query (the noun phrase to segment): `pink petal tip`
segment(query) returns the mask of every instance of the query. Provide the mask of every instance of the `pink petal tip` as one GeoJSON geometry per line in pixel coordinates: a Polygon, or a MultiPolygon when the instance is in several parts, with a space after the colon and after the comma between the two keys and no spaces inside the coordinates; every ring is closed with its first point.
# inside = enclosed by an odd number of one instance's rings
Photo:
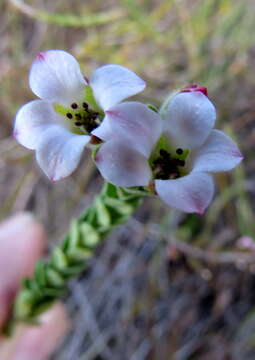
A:
{"type": "Polygon", "coordinates": [[[50,179],[51,183],[56,183],[57,182],[56,178],[52,177],[48,178],[50,179]]]}
{"type": "Polygon", "coordinates": [[[243,160],[244,158],[243,154],[241,152],[237,151],[236,151],[232,153],[233,155],[234,156],[240,158],[240,160],[243,160]]]}
{"type": "Polygon", "coordinates": [[[202,87],[196,84],[192,84],[185,87],[185,88],[180,91],[181,92],[201,92],[206,96],[208,97],[208,91],[206,87],[202,87]]]}
{"type": "Polygon", "coordinates": [[[45,60],[46,55],[45,52],[41,52],[37,53],[36,59],[39,60],[43,61],[41,60],[45,60]]]}

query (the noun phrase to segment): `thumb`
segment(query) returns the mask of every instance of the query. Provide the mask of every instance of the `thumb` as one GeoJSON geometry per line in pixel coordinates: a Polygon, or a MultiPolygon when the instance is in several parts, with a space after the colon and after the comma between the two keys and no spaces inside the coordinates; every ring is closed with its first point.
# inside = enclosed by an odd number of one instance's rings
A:
{"type": "Polygon", "coordinates": [[[0,224],[0,328],[2,327],[8,315],[9,310],[22,278],[31,274],[33,271],[37,259],[42,255],[46,238],[45,234],[41,225],[28,213],[21,213],[14,216],[0,224]]]}
{"type": "Polygon", "coordinates": [[[70,323],[64,306],[60,303],[55,303],[50,309],[39,318],[40,324],[36,326],[20,325],[15,330],[14,336],[12,338],[3,340],[0,346],[0,359],[9,360],[47,360],[60,344],[70,327],[70,323]]]}
{"type": "MultiPolygon", "coordinates": [[[[8,316],[8,310],[9,310],[22,278],[31,274],[38,258],[42,255],[46,238],[45,234],[41,225],[28,213],[23,213],[14,216],[0,225],[0,329],[8,316]]],[[[9,339],[4,338],[0,338],[0,359],[9,360],[32,360],[30,359],[47,360],[56,348],[63,337],[67,332],[69,328],[69,322],[65,308],[61,303],[57,303],[39,318],[40,326],[19,325],[15,331],[13,337],[9,339]]]]}

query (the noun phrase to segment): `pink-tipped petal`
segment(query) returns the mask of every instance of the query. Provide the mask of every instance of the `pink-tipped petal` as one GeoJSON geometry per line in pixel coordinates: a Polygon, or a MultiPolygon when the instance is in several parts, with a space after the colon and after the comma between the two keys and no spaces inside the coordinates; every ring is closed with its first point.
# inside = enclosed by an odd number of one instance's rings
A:
{"type": "Polygon", "coordinates": [[[53,109],[50,103],[40,100],[34,100],[22,106],[18,112],[15,121],[13,134],[17,141],[24,146],[30,149],[36,149],[38,145],[40,140],[44,133],[50,127],[58,122],[58,116],[53,109]]]}
{"type": "Polygon", "coordinates": [[[194,158],[193,165],[193,170],[195,171],[216,172],[227,171],[232,169],[238,165],[241,161],[243,157],[239,150],[237,146],[230,137],[223,132],[218,130],[212,130],[211,134],[207,139],[205,143],[198,150],[194,158]]]}
{"type": "Polygon", "coordinates": [[[146,84],[144,81],[133,72],[126,68],[122,66],[118,65],[107,65],[100,67],[94,71],[91,77],[90,84],[93,90],[96,99],[99,105],[105,110],[106,110],[120,102],[124,99],[134,95],[140,92],[145,88],[146,84]]]}
{"type": "Polygon", "coordinates": [[[161,124],[162,124],[160,116],[143,104],[138,102],[124,102],[117,105],[106,112],[106,116],[101,126],[100,126],[92,133],[95,135],[106,141],[113,139],[122,139],[123,143],[141,152],[144,156],[149,157],[153,147],[161,134],[161,124]]]}
{"type": "Polygon", "coordinates": [[[87,84],[82,74],[78,63],[72,55],[62,50],[50,50],[39,53],[33,63],[30,71],[29,80],[30,87],[35,94],[40,98],[64,105],[68,105],[79,100],[83,96],[84,86],[87,84]]]}
{"type": "Polygon", "coordinates": [[[169,206],[184,212],[190,213],[194,213],[203,214],[205,210],[211,202],[214,192],[214,185],[213,180],[211,175],[205,173],[199,172],[193,172],[188,175],[174,180],[155,180],[156,191],[161,199],[169,206]]]}
{"type": "Polygon", "coordinates": [[[189,85],[188,85],[184,88],[179,92],[190,92],[199,91],[203,93],[204,95],[208,97],[208,91],[206,87],[203,87],[196,84],[191,84],[189,85]]]}
{"type": "Polygon", "coordinates": [[[90,141],[90,136],[72,134],[67,130],[58,126],[53,126],[46,132],[40,142],[36,152],[36,158],[41,168],[51,181],[55,182],[70,175],[77,167],[83,152],[85,145],[90,141]]]}
{"type": "Polygon", "coordinates": [[[198,147],[202,145],[208,136],[214,126],[216,118],[216,113],[215,108],[211,101],[201,91],[195,91],[193,92],[181,92],[174,96],[163,116],[164,120],[163,125],[166,133],[174,143],[180,147],[190,149],[198,147]]]}
{"type": "Polygon", "coordinates": [[[112,140],[103,144],[97,154],[96,153],[95,161],[98,168],[103,177],[109,182],[117,186],[129,187],[134,186],[143,186],[148,185],[151,177],[151,171],[148,164],[146,157],[134,149],[130,148],[126,145],[119,141],[112,140]]]}

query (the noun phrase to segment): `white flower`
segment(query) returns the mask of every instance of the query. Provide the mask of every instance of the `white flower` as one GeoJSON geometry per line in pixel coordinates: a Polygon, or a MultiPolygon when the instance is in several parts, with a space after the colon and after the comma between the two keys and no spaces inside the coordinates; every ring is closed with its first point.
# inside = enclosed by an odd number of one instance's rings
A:
{"type": "Polygon", "coordinates": [[[62,50],[51,50],[44,52],[40,52],[31,67],[29,79],[30,88],[41,100],[35,100],[23,105],[17,114],[15,122],[14,135],[23,146],[36,151],[36,158],[41,168],[51,180],[55,181],[67,176],[73,172],[78,164],[85,146],[90,140],[92,133],[99,134],[101,125],[107,132],[107,124],[104,124],[104,112],[110,109],[114,110],[115,105],[124,99],[138,93],[145,88],[145,82],[134,73],[126,68],[118,65],[105,65],[93,72],[90,81],[83,77],[78,63],[73,56],[62,50]]]}
{"type": "Polygon", "coordinates": [[[242,160],[242,156],[237,146],[224,132],[213,129],[216,118],[216,112],[214,106],[205,94],[205,88],[190,87],[175,95],[168,104],[161,116],[141,104],[133,103],[127,103],[116,105],[114,113],[107,120],[108,130],[105,134],[101,131],[101,138],[106,140],[96,155],[95,160],[100,172],[106,180],[118,186],[148,186],[153,181],[156,193],[170,206],[185,212],[202,214],[211,202],[214,191],[214,185],[211,173],[231,170],[242,160]],[[135,116],[130,120],[130,113],[133,109],[135,116]],[[112,137],[111,132],[119,135],[117,139],[112,137]],[[122,120],[114,120],[114,115],[122,120]]]}

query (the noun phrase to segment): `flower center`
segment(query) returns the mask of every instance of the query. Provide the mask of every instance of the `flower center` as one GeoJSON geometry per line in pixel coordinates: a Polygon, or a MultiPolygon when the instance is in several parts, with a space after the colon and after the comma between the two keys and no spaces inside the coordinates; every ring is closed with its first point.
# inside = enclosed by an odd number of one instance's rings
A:
{"type": "Polygon", "coordinates": [[[95,109],[90,105],[84,101],[81,103],[72,103],[69,107],[65,107],[61,105],[57,104],[54,105],[54,108],[57,113],[65,117],[65,124],[71,132],[78,134],[90,134],[93,130],[99,126],[104,116],[103,112],[99,109],[95,109]]]}
{"type": "Polygon", "coordinates": [[[90,134],[93,130],[99,126],[101,121],[99,116],[99,112],[93,110],[89,108],[89,105],[85,102],[84,101],[80,107],[77,103],[72,103],[70,107],[72,110],[68,111],[66,114],[66,118],[72,121],[72,124],[80,130],[86,133],[90,134]]]}
{"type": "Polygon", "coordinates": [[[183,176],[187,175],[187,169],[186,164],[189,153],[189,149],[178,148],[174,147],[170,144],[169,140],[166,136],[162,135],[155,146],[149,159],[149,164],[152,170],[154,180],[155,179],[159,179],[163,180],[176,179],[183,176]]]}
{"type": "Polygon", "coordinates": [[[166,150],[162,149],[159,152],[159,156],[158,156],[153,160],[152,165],[152,169],[154,176],[155,179],[163,179],[161,180],[175,179],[181,177],[183,174],[183,169],[185,165],[185,160],[180,157],[182,157],[184,153],[183,149],[179,148],[176,151],[176,152],[175,156],[171,155],[171,153],[166,150]]]}

